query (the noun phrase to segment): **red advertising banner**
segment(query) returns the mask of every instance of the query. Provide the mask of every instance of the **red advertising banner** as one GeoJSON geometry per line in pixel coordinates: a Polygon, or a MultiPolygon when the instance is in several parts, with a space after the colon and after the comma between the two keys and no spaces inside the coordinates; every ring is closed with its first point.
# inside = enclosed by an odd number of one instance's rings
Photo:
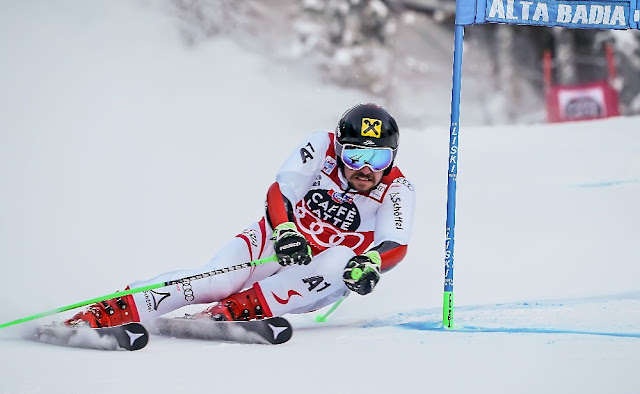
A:
{"type": "Polygon", "coordinates": [[[617,92],[606,80],[596,82],[578,85],[553,85],[548,88],[546,101],[548,122],[557,122],[596,119],[610,117],[619,115],[619,101],[617,92]]]}

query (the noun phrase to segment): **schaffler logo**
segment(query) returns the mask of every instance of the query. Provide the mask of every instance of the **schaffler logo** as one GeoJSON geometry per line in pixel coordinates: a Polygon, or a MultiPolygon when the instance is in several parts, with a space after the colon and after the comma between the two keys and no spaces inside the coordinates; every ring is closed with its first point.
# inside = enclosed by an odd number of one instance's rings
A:
{"type": "Polygon", "coordinates": [[[297,292],[293,290],[289,290],[286,299],[283,299],[277,296],[273,291],[271,292],[273,297],[275,298],[277,302],[284,305],[288,303],[293,296],[298,296],[303,297],[302,295],[297,292]]]}

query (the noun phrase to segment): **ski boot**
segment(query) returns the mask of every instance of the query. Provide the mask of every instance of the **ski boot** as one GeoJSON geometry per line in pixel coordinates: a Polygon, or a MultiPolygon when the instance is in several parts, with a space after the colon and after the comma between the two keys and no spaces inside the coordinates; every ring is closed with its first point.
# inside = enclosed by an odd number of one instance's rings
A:
{"type": "Polygon", "coordinates": [[[245,321],[255,319],[262,319],[265,317],[271,317],[266,314],[261,304],[255,286],[238,293],[233,294],[214,305],[201,312],[197,313],[195,317],[202,318],[209,318],[218,321],[245,321]]]}
{"type": "Polygon", "coordinates": [[[109,327],[121,325],[135,321],[138,322],[139,318],[136,306],[131,295],[126,296],[99,302],[91,305],[85,310],[78,313],[71,318],[62,322],[68,326],[75,326],[81,324],[87,324],[91,327],[96,328],[109,327]]]}

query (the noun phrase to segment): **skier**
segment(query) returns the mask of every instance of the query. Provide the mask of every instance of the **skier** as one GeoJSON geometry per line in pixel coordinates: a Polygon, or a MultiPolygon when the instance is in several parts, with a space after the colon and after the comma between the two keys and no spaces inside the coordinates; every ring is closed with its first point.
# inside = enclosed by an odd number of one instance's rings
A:
{"type": "Polygon", "coordinates": [[[177,279],[275,255],[278,260],[243,269],[96,303],[64,322],[68,325],[88,324],[92,327],[105,327],[152,319],[187,305],[215,303],[196,315],[217,320],[247,320],[309,312],[334,303],[351,292],[366,295],[374,289],[380,278],[380,274],[392,268],[404,258],[411,232],[415,198],[413,186],[393,164],[398,149],[399,131],[395,119],[383,108],[373,103],[357,104],[345,112],[334,132],[316,132],[304,141],[284,162],[266,195],[266,214],[262,219],[246,228],[217,253],[207,265],[198,269],[170,272],[145,281],[130,283],[129,289],[177,279]]]}

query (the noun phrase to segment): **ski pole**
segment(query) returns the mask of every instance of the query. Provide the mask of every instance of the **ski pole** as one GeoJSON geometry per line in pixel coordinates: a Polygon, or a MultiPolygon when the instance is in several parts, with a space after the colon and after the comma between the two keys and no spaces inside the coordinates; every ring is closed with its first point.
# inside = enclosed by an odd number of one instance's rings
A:
{"type": "Polygon", "coordinates": [[[346,296],[343,296],[343,297],[333,304],[329,310],[324,314],[316,315],[315,320],[317,322],[326,322],[328,316],[334,312],[338,307],[346,298],[346,296]]]}
{"type": "Polygon", "coordinates": [[[117,292],[55,309],[5,323],[0,325],[0,328],[3,328],[47,316],[66,311],[87,305],[110,299],[150,290],[205,278],[262,264],[277,261],[277,257],[274,255],[269,257],[248,262],[203,273],[190,276],[175,280],[167,281],[117,292]]]}

